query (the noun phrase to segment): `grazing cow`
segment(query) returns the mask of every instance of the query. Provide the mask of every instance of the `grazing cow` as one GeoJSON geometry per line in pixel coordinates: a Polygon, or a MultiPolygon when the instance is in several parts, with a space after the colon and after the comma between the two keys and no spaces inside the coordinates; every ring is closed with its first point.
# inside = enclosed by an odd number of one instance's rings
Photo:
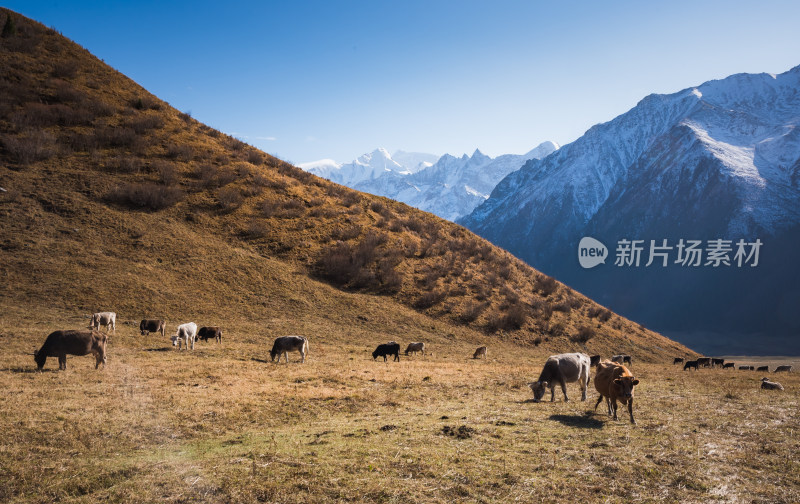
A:
{"type": "Polygon", "coordinates": [[[601,394],[595,406],[595,411],[605,396],[609,415],[613,415],[613,419],[617,421],[617,400],[619,399],[623,406],[627,403],[631,423],[636,424],[633,413],[634,387],[640,382],[630,372],[625,366],[615,362],[603,361],[598,366],[594,382],[596,390],[601,394]]]}
{"type": "Polygon", "coordinates": [[[712,358],[711,361],[711,366],[713,369],[716,365],[723,366],[724,364],[724,358],[712,358]]]}
{"type": "Polygon", "coordinates": [[[93,314],[88,328],[91,329],[99,330],[101,326],[105,326],[107,332],[110,327],[115,334],[115,330],[116,312],[99,312],[93,314]]]}
{"type": "Polygon", "coordinates": [[[197,336],[199,340],[207,341],[209,339],[215,339],[219,344],[221,341],[222,333],[220,327],[216,326],[209,326],[207,327],[201,327],[198,332],[197,336]]]}
{"type": "Polygon", "coordinates": [[[163,338],[165,335],[165,328],[166,324],[164,320],[154,319],[143,319],[140,323],[140,331],[141,335],[146,335],[152,332],[160,332],[163,338]]]}
{"type": "Polygon", "coordinates": [[[771,381],[767,377],[763,377],[761,381],[761,389],[770,390],[779,390],[783,392],[784,388],[780,383],[771,381]]]}
{"type": "Polygon", "coordinates": [[[476,359],[480,357],[486,357],[487,355],[487,346],[481,346],[476,349],[473,355],[473,359],[476,359]]]}
{"type": "Polygon", "coordinates": [[[95,330],[60,330],[49,334],[41,348],[34,352],[34,358],[39,370],[43,370],[47,357],[58,357],[60,370],[66,370],[66,358],[67,354],[82,356],[91,353],[96,357],[96,370],[102,361],[105,369],[106,360],[106,349],[107,335],[95,330]]]}
{"type": "Polygon", "coordinates": [[[617,363],[622,363],[624,355],[620,354],[619,355],[615,355],[611,357],[611,361],[617,363]]]}
{"type": "Polygon", "coordinates": [[[285,356],[286,363],[288,364],[288,352],[293,351],[299,352],[301,356],[301,363],[305,363],[305,358],[309,350],[309,346],[308,339],[303,336],[298,336],[293,335],[289,336],[282,336],[275,339],[273,346],[270,352],[271,361],[274,362],[276,355],[280,364],[281,356],[285,356]]]}
{"type": "Polygon", "coordinates": [[[405,351],[405,355],[408,356],[410,352],[416,353],[417,352],[421,352],[424,357],[425,351],[425,346],[424,342],[411,342],[407,347],[405,351]]]}
{"type": "Polygon", "coordinates": [[[748,365],[740,365],[739,368],[739,370],[754,370],[754,366],[748,365]]]}
{"type": "Polygon", "coordinates": [[[560,384],[564,397],[565,402],[569,400],[567,394],[566,383],[578,381],[582,394],[582,401],[586,401],[586,393],[589,381],[590,365],[590,358],[586,354],[578,353],[569,353],[550,356],[545,363],[538,380],[529,384],[534,396],[534,402],[539,402],[545,394],[546,388],[550,388],[551,394],[551,402],[554,402],[555,385],[560,384]]]}
{"type": "Polygon", "coordinates": [[[697,361],[699,367],[709,367],[711,364],[711,358],[707,357],[702,357],[704,358],[698,358],[697,361]]]}
{"type": "Polygon", "coordinates": [[[760,371],[769,372],[769,366],[767,365],[763,366],[758,366],[760,367],[756,368],[756,371],[760,371]]]}
{"type": "Polygon", "coordinates": [[[391,341],[384,344],[377,345],[379,346],[373,351],[372,355],[374,360],[379,356],[383,356],[385,363],[387,360],[387,356],[392,355],[394,356],[393,361],[400,361],[399,354],[400,350],[400,346],[397,342],[391,341]]]}
{"type": "Polygon", "coordinates": [[[735,363],[731,362],[727,363],[726,362],[723,366],[723,369],[735,369],[735,363]]]}
{"type": "Polygon", "coordinates": [[[688,369],[693,368],[697,371],[699,365],[697,360],[692,360],[694,361],[686,361],[683,370],[687,370],[688,369]]]}
{"type": "Polygon", "coordinates": [[[601,356],[599,355],[595,355],[590,357],[590,367],[593,367],[598,365],[601,359],[601,356]]]}
{"type": "Polygon", "coordinates": [[[775,369],[774,373],[781,372],[793,372],[793,366],[791,365],[780,365],[775,369]]]}
{"type": "Polygon", "coordinates": [[[675,364],[684,363],[684,358],[680,357],[675,357],[673,362],[673,366],[675,364]]]}
{"type": "Polygon", "coordinates": [[[174,336],[171,337],[173,346],[177,346],[180,351],[182,343],[184,340],[188,351],[191,342],[191,348],[193,351],[197,332],[197,325],[193,322],[178,325],[177,332],[174,336]]]}

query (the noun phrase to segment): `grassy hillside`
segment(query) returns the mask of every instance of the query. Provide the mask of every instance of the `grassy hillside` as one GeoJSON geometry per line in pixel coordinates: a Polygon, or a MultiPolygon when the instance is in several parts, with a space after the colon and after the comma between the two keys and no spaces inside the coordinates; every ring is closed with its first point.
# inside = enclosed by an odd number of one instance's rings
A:
{"type": "MultiPolygon", "coordinates": [[[[398,203],[359,193],[318,179],[201,124],[163,102],[50,29],[12,13],[16,29],[0,37],[0,339],[0,501],[12,503],[91,502],[524,502],[582,500],[588,502],[798,502],[798,377],[783,374],[784,393],[759,393],[756,373],[713,370],[683,373],[665,362],[694,352],[608,311],[457,226],[398,203]],[[593,413],[594,390],[585,404],[572,384],[570,402],[531,404],[528,388],[547,354],[572,350],[632,354],[637,378],[636,427],[593,413]],[[65,373],[50,358],[43,373],[36,372],[31,353],[53,329],[84,327],[91,311],[114,310],[119,314],[118,330],[109,337],[107,368],[94,371],[91,357],[69,357],[65,373]],[[199,343],[194,351],[175,351],[161,335],[139,336],[138,320],[145,317],[166,317],[170,333],[180,321],[223,326],[223,344],[199,343]],[[307,363],[271,364],[267,354],[273,337],[289,333],[308,335],[311,348],[307,363]],[[374,345],[389,340],[427,342],[429,354],[386,363],[371,360],[374,345]],[[479,344],[489,344],[488,359],[469,358],[479,344]]],[[[9,13],[0,9],[0,27],[9,13]]]]}

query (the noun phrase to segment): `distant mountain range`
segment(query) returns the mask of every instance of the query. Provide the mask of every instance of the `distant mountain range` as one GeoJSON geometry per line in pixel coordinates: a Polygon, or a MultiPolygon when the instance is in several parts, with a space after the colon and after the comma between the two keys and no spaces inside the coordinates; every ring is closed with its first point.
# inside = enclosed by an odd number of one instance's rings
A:
{"type": "Polygon", "coordinates": [[[535,158],[499,182],[488,199],[459,222],[542,270],[626,316],[638,320],[698,350],[713,353],[800,353],[800,265],[796,248],[800,246],[800,66],[781,74],[739,74],[667,95],[651,95],[614,120],[594,126],[580,138],[541,160],[535,158]],[[597,239],[609,249],[606,262],[589,270],[579,265],[579,241],[588,236],[597,239]],[[701,264],[680,262],[690,240],[700,240],[701,264]],[[643,250],[640,266],[624,261],[616,265],[634,240],[643,250]],[[736,260],[739,239],[751,262],[739,266],[736,260]],[[712,266],[715,246],[731,265],[712,266]],[[650,266],[646,266],[652,249],[656,254],[650,266]],[[760,261],[752,267],[757,247],[760,261]]]}
{"type": "Polygon", "coordinates": [[[448,154],[440,157],[430,154],[399,151],[391,155],[382,147],[347,164],[340,164],[329,159],[300,165],[305,170],[327,179],[362,191],[395,199],[452,221],[469,213],[488,198],[489,194],[498,182],[529,160],[542,158],[557,150],[558,146],[552,142],[545,142],[523,155],[508,154],[492,158],[477,150],[470,156],[455,157],[448,154]]]}

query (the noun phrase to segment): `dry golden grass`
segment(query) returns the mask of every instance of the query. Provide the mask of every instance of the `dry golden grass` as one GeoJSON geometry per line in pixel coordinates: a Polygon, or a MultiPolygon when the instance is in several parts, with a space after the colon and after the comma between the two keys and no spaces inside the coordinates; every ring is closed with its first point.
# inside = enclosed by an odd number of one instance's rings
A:
{"type": "Polygon", "coordinates": [[[470,359],[476,342],[433,331],[426,337],[403,338],[402,319],[416,313],[387,315],[385,332],[356,328],[353,332],[319,320],[296,321],[289,318],[231,321],[222,343],[198,343],[194,351],[175,351],[161,335],[140,336],[133,320],[124,320],[110,338],[108,368],[94,371],[92,357],[68,357],[68,371],[57,371],[54,359],[39,374],[28,352],[64,314],[16,312],[2,317],[4,351],[0,356],[4,386],[0,391],[0,499],[4,502],[525,502],[581,500],[589,502],[797,502],[800,498],[799,375],[774,375],[787,388],[783,394],[758,390],[758,373],[707,369],[683,372],[677,365],[633,363],[632,370],[640,381],[634,410],[639,425],[611,421],[602,410],[592,411],[596,394],[592,388],[585,404],[575,383],[567,386],[572,400],[533,404],[526,383],[536,378],[547,353],[506,343],[491,343],[488,360],[470,359]],[[305,365],[293,354],[289,365],[267,362],[272,337],[290,332],[309,335],[311,351],[305,365]],[[432,354],[401,359],[398,363],[371,360],[373,345],[388,340],[424,339],[432,354]]]}

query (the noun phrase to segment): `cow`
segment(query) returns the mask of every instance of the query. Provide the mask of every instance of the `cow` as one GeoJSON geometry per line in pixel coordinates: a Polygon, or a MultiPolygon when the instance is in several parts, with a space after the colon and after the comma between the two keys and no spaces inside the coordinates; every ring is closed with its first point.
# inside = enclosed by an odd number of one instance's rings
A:
{"type": "Polygon", "coordinates": [[[636,424],[633,413],[634,388],[639,382],[624,365],[608,361],[599,363],[594,382],[596,390],[601,394],[595,406],[595,411],[602,400],[606,397],[606,401],[608,408],[608,414],[613,415],[613,419],[617,421],[617,400],[619,399],[623,406],[627,403],[631,423],[636,424]]]}
{"type": "Polygon", "coordinates": [[[716,365],[723,366],[724,364],[724,358],[712,358],[711,361],[711,366],[713,369],[716,365]]]}
{"type": "Polygon", "coordinates": [[[693,368],[697,371],[699,365],[697,360],[692,360],[694,361],[687,361],[684,365],[683,370],[687,370],[688,369],[693,368]]]}
{"type": "Polygon", "coordinates": [[[555,388],[556,383],[560,385],[563,393],[565,402],[569,401],[566,388],[566,383],[578,381],[582,394],[581,400],[585,402],[589,378],[591,357],[581,353],[567,353],[550,356],[546,361],[537,381],[528,384],[534,395],[534,402],[540,402],[548,387],[551,392],[551,402],[554,402],[555,388]]]}
{"type": "Polygon", "coordinates": [[[103,363],[104,369],[107,361],[106,352],[107,334],[94,330],[58,330],[48,335],[42,347],[33,354],[39,371],[43,370],[47,357],[58,357],[59,365],[59,370],[66,370],[66,358],[67,354],[82,356],[91,353],[96,357],[96,369],[103,363]]]}
{"type": "Polygon", "coordinates": [[[594,367],[598,365],[601,360],[601,356],[599,355],[594,355],[590,357],[590,367],[594,367]]]}
{"type": "Polygon", "coordinates": [[[673,365],[676,364],[684,363],[684,358],[680,357],[675,357],[673,363],[673,365]]]}
{"type": "Polygon", "coordinates": [[[711,364],[711,358],[707,357],[697,358],[698,367],[709,367],[711,364]]]}
{"type": "Polygon", "coordinates": [[[405,351],[405,355],[408,356],[410,352],[414,353],[419,352],[424,356],[425,352],[425,346],[424,342],[411,342],[407,347],[405,351]]]}
{"type": "Polygon", "coordinates": [[[143,319],[140,323],[140,335],[146,335],[152,332],[160,332],[162,336],[165,336],[165,328],[166,324],[164,320],[154,319],[143,319]]]}
{"type": "Polygon", "coordinates": [[[769,372],[769,366],[767,365],[763,365],[765,366],[760,366],[756,368],[756,372],[757,371],[769,372]]]}
{"type": "Polygon", "coordinates": [[[309,350],[309,346],[308,339],[303,336],[292,335],[288,336],[282,336],[275,339],[270,353],[271,361],[274,362],[277,355],[278,360],[280,364],[281,356],[285,356],[286,363],[288,364],[288,352],[293,351],[299,352],[301,356],[301,363],[304,363],[309,350]]]}
{"type": "Polygon", "coordinates": [[[781,372],[793,372],[793,366],[791,365],[781,365],[777,367],[776,368],[774,372],[776,373],[781,372]]]}
{"type": "Polygon", "coordinates": [[[487,346],[479,346],[475,351],[472,358],[476,359],[480,357],[486,357],[487,355],[487,346]]]}
{"type": "Polygon", "coordinates": [[[731,362],[729,362],[723,364],[723,369],[735,369],[735,363],[731,362]]]}
{"type": "Polygon", "coordinates": [[[376,349],[372,352],[373,360],[380,356],[384,358],[384,362],[388,361],[387,360],[387,356],[392,355],[394,356],[393,361],[400,361],[399,355],[400,349],[400,344],[394,341],[390,341],[390,342],[378,345],[376,349]]]}
{"type": "Polygon", "coordinates": [[[90,323],[88,327],[90,329],[99,330],[101,326],[105,326],[107,332],[110,327],[115,334],[115,330],[116,312],[99,312],[98,313],[94,313],[91,317],[90,323]]]}
{"type": "Polygon", "coordinates": [[[219,343],[221,342],[222,332],[219,326],[204,326],[199,329],[196,337],[200,340],[206,341],[209,339],[215,339],[219,343]]]}
{"type": "Polygon", "coordinates": [[[740,365],[739,368],[739,370],[754,370],[754,366],[748,365],[740,365]]]}
{"type": "Polygon", "coordinates": [[[191,348],[193,351],[197,332],[197,324],[192,322],[182,324],[177,327],[177,331],[175,335],[171,337],[171,339],[173,346],[177,346],[179,350],[181,350],[182,342],[185,341],[187,351],[191,343],[191,348]]]}
{"type": "Polygon", "coordinates": [[[630,355],[624,354],[620,354],[612,357],[611,360],[612,362],[621,363],[627,363],[630,365],[632,359],[630,355]]]}
{"type": "Polygon", "coordinates": [[[767,377],[763,377],[761,381],[761,389],[770,390],[778,390],[783,391],[784,387],[780,383],[771,381],[767,377]]]}

